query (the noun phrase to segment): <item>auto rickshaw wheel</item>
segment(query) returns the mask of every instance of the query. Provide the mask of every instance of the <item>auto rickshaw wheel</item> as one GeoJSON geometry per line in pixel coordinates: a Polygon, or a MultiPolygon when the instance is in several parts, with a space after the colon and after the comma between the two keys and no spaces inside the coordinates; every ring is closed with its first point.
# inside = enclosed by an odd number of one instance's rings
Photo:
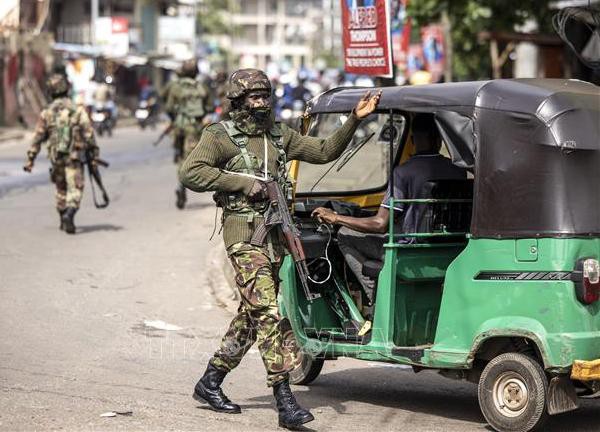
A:
{"type": "Polygon", "coordinates": [[[284,343],[294,352],[296,359],[296,367],[291,371],[289,380],[291,384],[298,385],[308,385],[318,377],[324,365],[324,360],[322,357],[318,357],[300,348],[297,343],[292,329],[288,328],[283,335],[284,343]]]}
{"type": "Polygon", "coordinates": [[[479,381],[478,397],[481,410],[485,418],[493,429],[500,432],[527,432],[541,428],[548,416],[546,408],[548,382],[545,372],[539,363],[532,357],[518,353],[505,353],[496,357],[486,365],[479,381]]]}

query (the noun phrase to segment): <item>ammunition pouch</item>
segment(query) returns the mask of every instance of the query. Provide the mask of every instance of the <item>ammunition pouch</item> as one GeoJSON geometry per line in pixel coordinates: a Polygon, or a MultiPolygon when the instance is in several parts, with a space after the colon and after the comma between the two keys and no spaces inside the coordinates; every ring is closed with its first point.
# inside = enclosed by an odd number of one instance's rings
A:
{"type": "Polygon", "coordinates": [[[250,201],[244,193],[240,192],[218,192],[213,194],[213,198],[217,204],[218,207],[222,207],[225,213],[238,213],[261,214],[265,212],[268,206],[268,202],[264,200],[256,201],[250,201]]]}

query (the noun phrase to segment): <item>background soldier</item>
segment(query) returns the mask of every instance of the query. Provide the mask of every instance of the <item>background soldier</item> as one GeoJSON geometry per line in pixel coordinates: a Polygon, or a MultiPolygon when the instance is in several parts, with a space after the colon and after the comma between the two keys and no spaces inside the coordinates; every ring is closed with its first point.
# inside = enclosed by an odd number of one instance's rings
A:
{"type": "Polygon", "coordinates": [[[40,114],[31,146],[27,153],[27,161],[23,168],[26,172],[31,172],[36,157],[40,151],[42,142],[47,142],[48,156],[51,163],[50,177],[56,188],[56,206],[60,216],[60,229],[65,231],[69,234],[75,234],[74,216],[80,205],[84,184],[84,177],[83,164],[86,150],[90,150],[94,158],[98,157],[99,153],[91,123],[87,113],[83,106],[77,106],[68,98],[69,86],[65,76],[60,74],[54,74],[48,79],[47,86],[50,95],[53,100],[40,114]]]}
{"type": "Polygon", "coordinates": [[[266,174],[277,181],[285,191],[289,188],[285,162],[294,159],[320,164],[327,163],[339,157],[350,141],[361,119],[373,112],[379,101],[380,93],[370,97],[368,92],[344,124],[326,139],[303,136],[283,124],[275,123],[272,107],[271,83],[263,71],[252,69],[235,71],[229,78],[227,97],[231,102],[230,120],[210,125],[204,131],[198,145],[184,162],[180,170],[180,178],[184,185],[197,192],[216,191],[217,202],[223,207],[223,235],[228,254],[236,273],[237,286],[242,299],[238,311],[214,356],[210,360],[205,373],[195,386],[194,398],[205,401],[217,412],[240,413],[241,409],[224,395],[220,387],[227,373],[237,366],[246,352],[256,341],[267,371],[267,385],[272,386],[278,409],[280,427],[295,428],[314,419],[311,413],[298,405],[289,387],[289,373],[294,367],[294,355],[290,348],[284,344],[277,300],[279,266],[285,250],[275,237],[269,236],[268,246],[262,247],[253,246],[250,242],[254,230],[260,223],[267,204],[263,192],[264,184],[254,176],[266,174]]]}
{"type": "MultiPolygon", "coordinates": [[[[209,90],[201,83],[195,79],[198,73],[197,62],[193,59],[183,63],[180,72],[180,78],[174,82],[169,90],[166,109],[172,120],[175,154],[174,160],[178,168],[198,142],[203,127],[202,119],[209,110],[209,90]]],[[[180,184],[176,192],[176,206],[180,209],[184,208],[186,200],[186,192],[184,186],[180,184]]]]}
{"type": "MultiPolygon", "coordinates": [[[[181,75],[181,69],[179,68],[175,70],[175,77],[167,82],[162,88],[159,94],[161,101],[165,107],[168,101],[171,91],[181,75]]],[[[174,113],[166,112],[170,117],[171,121],[174,120],[174,113]]]]}

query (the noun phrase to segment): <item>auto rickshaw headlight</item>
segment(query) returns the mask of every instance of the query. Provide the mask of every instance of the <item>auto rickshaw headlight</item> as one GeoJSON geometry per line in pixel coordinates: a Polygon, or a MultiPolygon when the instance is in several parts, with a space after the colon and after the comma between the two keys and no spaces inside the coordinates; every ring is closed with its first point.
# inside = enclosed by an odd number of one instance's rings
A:
{"type": "Polygon", "coordinates": [[[600,300],[600,264],[598,260],[593,258],[583,258],[578,260],[571,278],[575,284],[577,298],[582,303],[588,305],[597,301],[600,300]]]}

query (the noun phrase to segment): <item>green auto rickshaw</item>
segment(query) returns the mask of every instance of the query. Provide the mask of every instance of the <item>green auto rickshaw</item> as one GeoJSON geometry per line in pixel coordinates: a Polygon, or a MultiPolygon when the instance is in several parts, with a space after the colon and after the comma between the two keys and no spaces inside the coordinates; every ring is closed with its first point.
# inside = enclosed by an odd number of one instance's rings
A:
{"type": "MultiPolygon", "coordinates": [[[[282,263],[280,307],[290,326],[286,337],[298,346],[298,365],[291,379],[297,384],[307,384],[318,377],[324,362],[343,356],[366,360],[412,365],[415,372],[434,368],[445,376],[476,382],[481,411],[493,429],[500,431],[529,431],[540,427],[548,416],[576,409],[579,398],[600,395],[600,87],[576,80],[514,79],[383,88],[378,111],[362,122],[347,150],[333,163],[319,166],[293,163],[290,169],[296,180],[293,210],[306,255],[311,295],[307,299],[290,256],[282,263]],[[412,155],[411,120],[416,113],[433,113],[434,124],[443,138],[443,154],[470,173],[465,180],[430,179],[426,195],[403,201],[403,205],[420,206],[423,223],[417,233],[394,232],[393,213],[381,260],[364,261],[362,273],[375,281],[376,291],[369,301],[338,249],[335,227],[320,224],[310,217],[313,210],[323,206],[358,217],[368,215],[378,208],[390,180],[390,169],[412,155]]],[[[365,90],[356,88],[339,88],[324,93],[309,102],[302,126],[305,133],[323,137],[340,125],[365,90]]]]}

